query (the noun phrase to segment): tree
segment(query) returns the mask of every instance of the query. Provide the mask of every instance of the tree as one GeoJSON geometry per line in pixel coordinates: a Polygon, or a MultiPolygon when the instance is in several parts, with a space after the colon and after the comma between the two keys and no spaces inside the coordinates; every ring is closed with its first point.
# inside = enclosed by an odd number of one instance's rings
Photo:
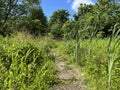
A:
{"type": "Polygon", "coordinates": [[[30,13],[31,9],[39,6],[40,5],[40,1],[42,0],[0,0],[0,31],[4,33],[8,32],[7,30],[9,29],[6,27],[10,27],[11,22],[19,22],[23,20],[24,22],[23,18],[25,17],[27,18],[30,13]]]}
{"type": "Polygon", "coordinates": [[[99,23],[97,24],[101,24],[98,26],[100,26],[98,30],[98,33],[102,31],[103,33],[104,31],[104,35],[105,37],[111,35],[112,33],[112,29],[110,28],[113,28],[116,23],[120,23],[120,21],[118,17],[119,15],[119,8],[120,10],[119,5],[117,1],[117,0],[112,1],[114,0],[99,0],[99,2],[98,2],[96,7],[98,12],[99,12],[99,23]]]}
{"type": "Polygon", "coordinates": [[[49,24],[51,25],[56,23],[63,24],[68,20],[69,12],[66,10],[58,10],[52,13],[54,14],[50,17],[49,24]]]}
{"type": "Polygon", "coordinates": [[[113,1],[111,0],[100,0],[94,5],[84,5],[82,3],[78,9],[78,13],[74,15],[74,18],[75,22],[79,22],[78,30],[79,29],[82,35],[83,32],[85,34],[86,32],[86,36],[90,36],[93,35],[97,36],[97,34],[102,34],[99,36],[105,37],[111,35],[112,32],[111,29],[116,23],[120,23],[120,19],[118,18],[120,14],[119,13],[119,4],[113,3],[113,1]]]}
{"type": "Polygon", "coordinates": [[[74,27],[76,27],[74,31],[75,33],[75,38],[77,34],[77,32],[80,32],[81,35],[79,36],[88,37],[89,37],[93,29],[94,25],[93,26],[94,22],[94,16],[93,11],[94,5],[92,5],[80,4],[80,7],[78,9],[78,13],[76,14],[74,14],[74,22],[76,26],[74,27]]]}
{"type": "Polygon", "coordinates": [[[73,15],[73,16],[75,20],[81,20],[87,13],[92,12],[93,6],[94,5],[81,4],[80,5],[78,9],[78,13],[73,15]]]}
{"type": "Polygon", "coordinates": [[[69,20],[68,16],[69,18],[69,12],[66,10],[56,10],[58,11],[53,12],[52,16],[50,18],[49,23],[49,27],[51,30],[52,34],[56,37],[62,37],[63,35],[62,29],[61,29],[64,23],[68,20],[69,20]],[[56,32],[56,36],[55,34],[56,32]],[[57,30],[57,28],[58,28],[58,29],[57,30]],[[60,34],[57,34],[58,33],[60,34]]]}
{"type": "Polygon", "coordinates": [[[71,20],[69,20],[67,21],[63,24],[62,29],[61,27],[63,34],[64,32],[64,37],[65,39],[69,39],[73,38],[73,34],[74,36],[73,31],[74,26],[73,25],[73,21],[71,20]]]}
{"type": "Polygon", "coordinates": [[[62,25],[58,23],[54,24],[51,26],[51,32],[54,37],[54,38],[61,39],[63,37],[63,33],[62,28],[61,30],[62,25]]]}
{"type": "Polygon", "coordinates": [[[35,35],[41,34],[44,35],[47,31],[48,26],[47,21],[47,19],[43,12],[42,8],[40,6],[36,8],[32,8],[30,12],[29,18],[30,22],[27,28],[28,28],[28,31],[29,29],[31,33],[35,35]]]}

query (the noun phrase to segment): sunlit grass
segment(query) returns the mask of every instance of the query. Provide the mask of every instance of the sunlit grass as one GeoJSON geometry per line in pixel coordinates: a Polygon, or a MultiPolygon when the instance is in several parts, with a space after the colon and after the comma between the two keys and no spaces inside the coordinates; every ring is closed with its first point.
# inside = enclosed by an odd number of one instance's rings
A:
{"type": "MultiPolygon", "coordinates": [[[[88,90],[106,90],[108,89],[108,85],[109,79],[111,82],[111,86],[110,84],[111,90],[120,89],[119,84],[118,84],[120,80],[119,78],[120,74],[118,74],[119,70],[119,64],[120,56],[119,58],[120,49],[120,45],[114,43],[117,41],[119,41],[118,38],[114,39],[114,42],[111,42],[113,46],[114,44],[118,47],[113,47],[115,52],[115,59],[116,58],[113,66],[112,67],[112,77],[114,78],[110,78],[110,74],[111,74],[108,67],[109,65],[109,61],[114,58],[110,57],[111,55],[113,56],[114,54],[110,53],[107,51],[109,47],[108,48],[109,40],[111,38],[92,38],[92,40],[90,43],[90,39],[86,39],[82,40],[82,42],[79,48],[79,55],[78,53],[79,59],[78,58],[77,63],[80,67],[84,74],[85,83],[88,85],[88,90]]],[[[76,50],[75,45],[76,47],[76,41],[74,40],[68,40],[64,42],[63,41],[59,42],[58,41],[58,45],[57,50],[62,53],[65,59],[66,60],[71,63],[76,63],[76,58],[75,54],[76,50]]]]}
{"type": "MultiPolygon", "coordinates": [[[[27,33],[24,37],[24,34],[22,33],[18,33],[18,36],[12,37],[0,38],[1,39],[0,44],[0,83],[0,89],[3,90],[49,90],[51,86],[52,85],[57,82],[57,77],[55,64],[54,60],[54,56],[50,52],[52,48],[53,48],[49,42],[50,38],[48,39],[45,38],[47,37],[41,38],[33,38],[33,37],[28,35],[27,33]]],[[[51,42],[52,44],[52,39],[51,42]]]]}

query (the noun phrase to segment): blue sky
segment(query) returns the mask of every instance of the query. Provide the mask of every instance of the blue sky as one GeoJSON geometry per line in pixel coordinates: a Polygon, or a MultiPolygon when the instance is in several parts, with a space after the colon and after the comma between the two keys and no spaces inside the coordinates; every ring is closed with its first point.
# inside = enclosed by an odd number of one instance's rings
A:
{"type": "Polygon", "coordinates": [[[64,9],[68,10],[71,15],[77,12],[77,9],[80,4],[80,3],[93,4],[98,0],[42,0],[41,5],[43,10],[45,14],[48,18],[49,19],[53,12],[59,9],[64,9]]]}

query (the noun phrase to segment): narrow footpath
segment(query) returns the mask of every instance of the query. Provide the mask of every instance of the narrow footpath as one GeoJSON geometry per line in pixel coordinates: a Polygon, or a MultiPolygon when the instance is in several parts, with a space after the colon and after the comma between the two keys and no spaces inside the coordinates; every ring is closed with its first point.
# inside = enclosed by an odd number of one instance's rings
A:
{"type": "Polygon", "coordinates": [[[57,58],[55,58],[56,60],[56,64],[57,68],[58,78],[60,82],[56,85],[53,86],[51,90],[86,90],[86,86],[83,82],[83,76],[80,72],[76,67],[72,65],[68,65],[63,59],[62,56],[58,55],[54,56],[57,58]]]}

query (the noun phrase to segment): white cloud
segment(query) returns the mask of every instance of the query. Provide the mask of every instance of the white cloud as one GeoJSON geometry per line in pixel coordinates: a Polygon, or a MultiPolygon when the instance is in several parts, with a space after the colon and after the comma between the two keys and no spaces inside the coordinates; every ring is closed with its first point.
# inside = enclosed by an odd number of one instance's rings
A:
{"type": "Polygon", "coordinates": [[[79,5],[83,3],[84,4],[93,4],[95,3],[91,0],[74,0],[71,7],[73,10],[77,12],[79,5]]]}
{"type": "Polygon", "coordinates": [[[72,0],[67,0],[67,3],[70,3],[71,1],[72,0]]]}

